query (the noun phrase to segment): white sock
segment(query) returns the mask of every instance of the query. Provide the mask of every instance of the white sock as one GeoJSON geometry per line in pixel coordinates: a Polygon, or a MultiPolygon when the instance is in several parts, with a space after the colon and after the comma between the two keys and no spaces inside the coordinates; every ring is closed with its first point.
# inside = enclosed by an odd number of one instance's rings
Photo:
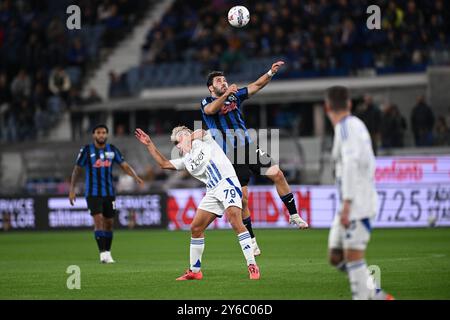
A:
{"type": "Polygon", "coordinates": [[[246,260],[247,260],[247,265],[254,264],[256,264],[254,255],[253,251],[252,242],[250,235],[248,231],[238,234],[238,239],[242,250],[246,260]]]}
{"type": "Polygon", "coordinates": [[[366,300],[374,298],[375,291],[374,282],[365,262],[365,260],[359,260],[357,261],[346,262],[346,267],[349,277],[353,300],[366,300]]]}
{"type": "Polygon", "coordinates": [[[200,272],[202,255],[204,250],[204,238],[191,238],[190,249],[190,270],[195,273],[196,273],[200,272]]]}

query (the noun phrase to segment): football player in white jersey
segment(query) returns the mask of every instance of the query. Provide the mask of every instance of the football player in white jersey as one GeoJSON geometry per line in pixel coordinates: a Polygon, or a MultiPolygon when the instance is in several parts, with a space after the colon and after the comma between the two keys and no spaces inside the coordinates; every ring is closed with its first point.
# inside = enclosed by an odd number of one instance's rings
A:
{"type": "Polygon", "coordinates": [[[341,86],[336,86],[328,89],[325,100],[325,110],[334,128],[334,138],[332,156],[335,166],[335,176],[341,204],[330,229],[328,245],[330,263],[334,266],[348,274],[353,299],[392,299],[392,296],[385,293],[375,286],[374,280],[370,274],[365,261],[365,251],[370,237],[372,221],[376,214],[378,198],[374,183],[375,159],[368,130],[362,121],[351,115],[351,104],[348,89],[341,86]]]}
{"type": "Polygon", "coordinates": [[[190,266],[186,273],[175,280],[202,280],[201,264],[204,247],[204,231],[216,217],[221,217],[224,213],[237,235],[243,253],[247,263],[250,279],[257,281],[260,277],[260,272],[255,260],[250,234],[244,225],[241,218],[242,202],[242,189],[232,164],[208,131],[198,130],[194,132],[185,126],[180,126],[173,129],[171,139],[182,155],[182,158],[169,160],[162,155],[147,134],[140,129],[136,129],[135,134],[136,138],[147,147],[149,153],[163,169],[176,170],[186,169],[193,177],[205,183],[207,190],[206,194],[200,203],[191,225],[190,266]]]}

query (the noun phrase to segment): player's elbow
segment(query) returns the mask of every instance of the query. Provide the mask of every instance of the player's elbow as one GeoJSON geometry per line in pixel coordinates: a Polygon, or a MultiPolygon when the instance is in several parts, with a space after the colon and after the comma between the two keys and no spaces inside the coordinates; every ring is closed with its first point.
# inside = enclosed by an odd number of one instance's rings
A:
{"type": "Polygon", "coordinates": [[[206,108],[205,107],[204,112],[206,115],[212,115],[216,113],[210,108],[206,108]]]}

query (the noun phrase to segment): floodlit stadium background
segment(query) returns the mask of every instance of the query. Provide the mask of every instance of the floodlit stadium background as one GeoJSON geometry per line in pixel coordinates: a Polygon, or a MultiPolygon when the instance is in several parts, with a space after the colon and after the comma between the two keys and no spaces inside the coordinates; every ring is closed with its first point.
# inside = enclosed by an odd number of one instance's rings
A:
{"type": "MultiPolygon", "coordinates": [[[[380,208],[375,225],[379,227],[411,227],[450,226],[450,9],[447,1],[291,1],[148,1],[128,0],[106,1],[21,1],[1,0],[0,6],[0,226],[2,231],[89,228],[93,223],[83,199],[83,180],[79,184],[77,205],[71,208],[67,197],[71,171],[80,147],[91,142],[90,130],[95,123],[106,123],[112,130],[108,141],[119,147],[127,160],[145,180],[145,187],[139,188],[119,168],[115,169],[118,211],[117,228],[144,228],[187,229],[203,193],[203,186],[183,172],[162,172],[132,135],[135,127],[147,130],[166,156],[171,154],[170,130],[179,123],[193,127],[195,121],[201,121],[200,102],[208,93],[205,75],[212,70],[225,70],[229,82],[246,85],[267,71],[273,62],[282,59],[287,63],[267,87],[244,104],[243,113],[249,128],[280,129],[280,163],[295,193],[298,206],[313,228],[328,228],[337,206],[330,155],[333,131],[323,111],[323,94],[327,87],[338,84],[348,86],[351,91],[355,114],[363,119],[373,134],[377,150],[376,179],[380,197],[380,208]],[[250,24],[241,29],[230,28],[226,19],[227,9],[236,4],[247,5],[251,14],[250,24]],[[366,9],[370,3],[381,7],[381,30],[368,30],[366,9]],[[77,4],[81,13],[81,29],[67,29],[67,6],[77,4]]],[[[250,189],[250,208],[255,227],[288,228],[288,216],[272,185],[263,178],[253,179],[250,189]]],[[[214,227],[227,227],[226,220],[215,221],[214,227]]]]}

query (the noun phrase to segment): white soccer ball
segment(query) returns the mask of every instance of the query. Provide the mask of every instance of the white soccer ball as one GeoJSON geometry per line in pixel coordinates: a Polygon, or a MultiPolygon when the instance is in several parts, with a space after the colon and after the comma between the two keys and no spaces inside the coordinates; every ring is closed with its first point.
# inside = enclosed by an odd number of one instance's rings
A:
{"type": "Polygon", "coordinates": [[[234,27],[240,28],[243,27],[248,24],[248,23],[250,19],[250,14],[247,8],[243,6],[234,6],[229,10],[228,15],[228,20],[230,24],[234,27]]]}

